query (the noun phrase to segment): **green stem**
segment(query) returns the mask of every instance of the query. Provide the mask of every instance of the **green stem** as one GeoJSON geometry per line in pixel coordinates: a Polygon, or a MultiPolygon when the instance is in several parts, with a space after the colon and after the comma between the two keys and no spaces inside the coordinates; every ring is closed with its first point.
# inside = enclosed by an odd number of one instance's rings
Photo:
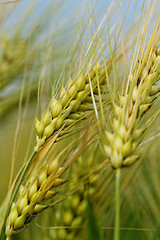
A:
{"type": "Polygon", "coordinates": [[[13,191],[11,198],[9,202],[9,204],[6,214],[2,229],[0,235],[1,233],[0,237],[0,240],[2,240],[4,236],[5,231],[5,227],[8,216],[10,212],[10,209],[11,207],[17,192],[19,188],[25,174],[36,152],[35,150],[34,150],[31,155],[28,161],[22,171],[19,178],[17,183],[13,191]]]}
{"type": "Polygon", "coordinates": [[[120,186],[121,170],[119,169],[116,170],[115,179],[115,218],[114,233],[114,240],[120,240],[120,186]]]}

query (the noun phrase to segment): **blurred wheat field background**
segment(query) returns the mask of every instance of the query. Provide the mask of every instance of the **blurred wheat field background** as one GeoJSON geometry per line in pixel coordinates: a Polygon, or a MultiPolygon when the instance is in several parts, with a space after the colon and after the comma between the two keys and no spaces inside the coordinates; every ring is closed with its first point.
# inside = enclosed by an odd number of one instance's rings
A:
{"type": "MultiPolygon", "coordinates": [[[[159,1],[93,1],[28,1],[0,1],[0,138],[0,206],[3,202],[15,178],[30,156],[34,149],[40,152],[43,156],[37,154],[31,163],[20,185],[26,187],[28,199],[26,203],[30,206],[32,194],[44,187],[47,181],[48,200],[45,194],[43,200],[38,202],[37,213],[31,209],[24,215],[19,206],[24,190],[18,191],[14,200],[19,211],[13,216],[14,222],[17,218],[26,215],[22,225],[7,223],[11,230],[0,235],[1,239],[54,239],[88,239],[92,240],[112,239],[116,240],[123,239],[143,239],[156,240],[160,239],[160,134],[159,71],[160,67],[159,52],[156,48],[159,44],[160,5],[159,1]],[[144,103],[146,108],[139,117],[139,109],[137,119],[142,120],[134,125],[145,132],[143,136],[139,135],[135,152],[138,160],[132,165],[122,168],[126,157],[130,156],[128,151],[120,167],[121,171],[120,200],[120,233],[115,234],[115,220],[117,201],[115,197],[115,177],[116,169],[109,152],[109,147],[113,147],[109,139],[114,132],[112,125],[115,118],[121,121],[120,109],[123,105],[120,98],[128,94],[128,101],[134,97],[134,87],[139,90],[139,85],[144,85],[140,77],[136,78],[141,70],[141,78],[154,51],[156,52],[157,59],[153,69],[157,78],[156,83],[153,76],[155,98],[151,93],[144,103]],[[35,126],[35,121],[44,122],[44,114],[49,112],[49,122],[41,129],[35,126]],[[55,118],[57,122],[52,131],[46,129],[55,118]],[[53,140],[55,135],[55,142],[43,154],[43,148],[53,140]],[[64,105],[62,100],[66,93],[68,97],[64,105]],[[60,124],[60,116],[65,116],[60,124]],[[82,90],[86,94],[81,97],[82,90]],[[51,182],[56,183],[50,188],[51,182]],[[72,110],[66,113],[70,106],[72,110]],[[144,53],[149,49],[148,55],[144,53]],[[43,172],[47,173],[44,178],[43,172]]],[[[0,228],[5,216],[2,213],[0,228]]],[[[152,71],[148,70],[147,75],[152,71]]]]}

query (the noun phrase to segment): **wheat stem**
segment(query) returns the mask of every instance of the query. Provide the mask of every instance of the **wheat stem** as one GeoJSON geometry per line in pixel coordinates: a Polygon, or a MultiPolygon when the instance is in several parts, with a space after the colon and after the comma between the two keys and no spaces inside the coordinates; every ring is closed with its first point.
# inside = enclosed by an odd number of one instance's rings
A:
{"type": "Polygon", "coordinates": [[[115,175],[115,218],[114,233],[114,240],[120,240],[120,186],[121,174],[121,170],[119,169],[117,169],[115,175]]]}

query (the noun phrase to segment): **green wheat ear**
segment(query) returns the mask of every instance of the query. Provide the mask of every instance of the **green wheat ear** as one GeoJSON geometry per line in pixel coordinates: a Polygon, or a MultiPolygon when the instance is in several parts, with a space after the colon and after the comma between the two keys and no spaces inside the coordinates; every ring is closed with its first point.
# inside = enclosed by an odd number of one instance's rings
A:
{"type": "MultiPolygon", "coordinates": [[[[55,221],[56,225],[70,227],[68,228],[63,228],[63,227],[59,229],[50,230],[50,236],[51,236],[53,240],[58,239],[56,240],[61,240],[65,239],[67,240],[72,239],[76,239],[82,231],[78,226],[82,226],[87,223],[86,222],[87,199],[87,195],[91,200],[91,203],[95,204],[96,195],[96,191],[97,181],[99,180],[99,176],[97,172],[96,171],[92,171],[92,173],[89,172],[92,166],[92,161],[93,163],[94,157],[92,156],[88,156],[85,160],[89,168],[88,171],[84,174],[88,176],[84,179],[85,183],[81,183],[80,187],[78,187],[77,191],[73,193],[73,194],[63,201],[63,202],[60,206],[55,209],[55,221]]],[[[82,176],[78,176],[79,173],[81,168],[82,168],[81,163],[83,158],[79,157],[76,162],[73,166],[71,173],[71,177],[76,175],[76,179],[74,179],[74,183],[81,181],[82,176]]],[[[76,189],[72,181],[71,181],[69,186],[70,190],[69,191],[76,189]]]]}
{"type": "Polygon", "coordinates": [[[105,136],[104,151],[112,166],[115,170],[115,217],[114,236],[114,240],[120,240],[120,190],[121,168],[129,166],[138,160],[141,156],[138,152],[138,145],[142,142],[144,134],[149,127],[152,122],[152,120],[145,123],[145,126],[141,127],[142,121],[144,117],[149,110],[154,104],[158,97],[160,91],[160,87],[156,85],[160,78],[160,57],[159,36],[158,32],[159,26],[159,19],[158,19],[153,32],[145,54],[141,62],[141,58],[138,64],[136,62],[134,71],[130,74],[125,91],[125,95],[119,95],[119,104],[115,104],[113,101],[113,113],[112,120],[111,131],[107,129],[105,132],[105,136]]]}
{"type": "MultiPolygon", "coordinates": [[[[52,171],[49,173],[45,165],[42,172],[38,170],[34,178],[30,179],[23,187],[21,184],[24,177],[29,171],[28,169],[36,156],[40,153],[41,155],[45,156],[48,151],[59,135],[59,134],[63,135],[66,129],[82,119],[87,116],[86,111],[92,112],[94,108],[93,107],[91,92],[97,97],[94,99],[98,101],[99,95],[97,89],[97,85],[102,86],[105,82],[106,77],[104,67],[100,67],[98,62],[90,71],[88,76],[81,75],[74,81],[68,80],[68,85],[66,89],[63,85],[59,95],[59,100],[53,97],[45,113],[40,121],[36,118],[35,127],[37,134],[37,144],[31,156],[19,175],[18,180],[11,192],[9,204],[4,220],[2,223],[2,238],[5,230],[6,237],[8,238],[20,231],[33,219],[35,215],[49,206],[47,205],[43,205],[42,202],[53,197],[56,193],[49,190],[54,187],[58,187],[66,182],[66,179],[60,179],[61,176],[69,166],[63,169],[58,168],[56,172],[52,171]],[[16,198],[17,193],[19,193],[17,199],[16,198]],[[18,192],[23,189],[25,191],[18,192]]],[[[70,164],[74,161],[72,160],[70,164]]],[[[31,173],[32,169],[30,169],[31,173]]],[[[110,64],[109,69],[110,71],[110,64]]]]}
{"type": "Polygon", "coordinates": [[[7,220],[5,231],[6,239],[10,239],[11,236],[18,233],[20,231],[22,231],[26,224],[27,224],[40,212],[47,208],[49,204],[45,204],[44,201],[53,198],[59,192],[55,189],[64,183],[68,180],[61,178],[63,174],[67,169],[59,166],[58,158],[55,159],[46,163],[46,162],[41,166],[39,170],[35,171],[29,178],[25,184],[20,186],[16,200],[13,202],[10,213],[7,220]]]}
{"type": "Polygon", "coordinates": [[[58,99],[52,98],[51,102],[48,107],[46,112],[40,121],[36,118],[35,124],[35,128],[37,135],[37,143],[35,149],[37,152],[41,146],[42,147],[51,136],[64,125],[66,127],[63,129],[72,125],[78,121],[84,118],[84,112],[93,110],[92,100],[91,93],[91,88],[93,89],[94,95],[98,97],[97,88],[97,80],[96,71],[98,74],[98,80],[100,85],[104,84],[105,74],[104,67],[101,67],[98,62],[92,69],[89,74],[90,76],[91,87],[88,79],[88,75],[86,76],[81,75],[73,82],[70,78],[68,81],[68,85],[66,89],[63,85],[58,99]]]}
{"type": "Polygon", "coordinates": [[[0,68],[0,77],[1,75],[0,82],[0,90],[1,90],[6,87],[6,85],[12,81],[13,81],[13,79],[19,75],[22,75],[23,73],[25,63],[25,59],[27,51],[27,42],[26,40],[14,37],[10,37],[5,33],[4,32],[1,36],[0,40],[0,49],[1,55],[0,59],[1,63],[0,68]]]}
{"type": "Polygon", "coordinates": [[[133,72],[133,79],[130,84],[130,88],[126,94],[119,96],[119,105],[114,104],[114,114],[113,119],[112,132],[105,131],[105,135],[107,143],[104,145],[104,149],[107,156],[110,159],[112,167],[116,169],[128,166],[132,164],[137,161],[141,157],[136,152],[137,148],[141,142],[145,131],[148,127],[147,123],[144,128],[140,128],[139,125],[143,117],[154,104],[160,91],[160,87],[156,85],[160,78],[160,46],[155,46],[151,51],[145,63],[143,59],[141,64],[139,62],[138,68],[142,70],[135,77],[133,72]]]}
{"type": "MultiPolygon", "coordinates": [[[[93,132],[93,128],[89,131],[87,131],[87,138],[88,140],[83,143],[84,134],[86,134],[86,130],[83,131],[81,135],[78,139],[82,144],[77,144],[77,139],[72,140],[71,143],[63,146],[61,141],[55,145],[55,147],[48,153],[47,158],[43,150],[45,149],[46,145],[39,151],[39,155],[34,160],[33,164],[26,174],[26,179],[28,174],[29,175],[27,180],[25,180],[21,183],[13,202],[5,225],[5,231],[6,239],[9,240],[14,235],[20,232],[25,229],[28,224],[41,212],[47,208],[52,207],[61,201],[64,200],[65,192],[71,193],[64,190],[63,186],[68,180],[65,173],[70,167],[73,162],[95,141],[96,136],[93,132]],[[53,159],[53,150],[55,156],[53,159]],[[60,144],[58,149],[57,144],[60,144]]],[[[90,182],[94,180],[91,178],[90,182]]],[[[97,127],[95,123],[94,127],[97,127]]]]}

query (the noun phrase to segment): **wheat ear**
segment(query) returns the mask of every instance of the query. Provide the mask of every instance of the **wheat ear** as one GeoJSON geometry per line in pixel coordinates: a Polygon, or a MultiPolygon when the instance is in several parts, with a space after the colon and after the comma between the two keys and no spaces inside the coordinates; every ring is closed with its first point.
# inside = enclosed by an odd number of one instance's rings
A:
{"type": "MultiPolygon", "coordinates": [[[[80,233],[80,229],[78,227],[83,225],[85,223],[87,204],[87,196],[91,199],[91,203],[94,203],[95,196],[96,190],[96,184],[98,180],[99,175],[95,172],[91,172],[93,173],[88,173],[87,179],[85,176],[84,182],[85,180],[85,184],[81,184],[81,185],[74,194],[73,194],[64,201],[62,206],[59,206],[59,208],[55,209],[55,220],[57,225],[69,227],[70,228],[61,228],[57,229],[57,231],[54,230],[50,232],[52,239],[62,240],[64,239],[68,240],[77,238],[79,233],[80,233]]],[[[77,161],[75,165],[72,167],[74,167],[72,172],[77,175],[77,169],[79,169],[80,165],[81,159],[79,158],[80,161],[77,161]]],[[[68,187],[71,188],[69,191],[74,190],[75,188],[76,187],[72,184],[68,187]]],[[[73,180],[78,182],[81,181],[81,176],[79,177],[77,176],[77,179],[73,180]]],[[[87,158],[86,161],[88,160],[87,158]]]]}
{"type": "MultiPolygon", "coordinates": [[[[46,143],[47,139],[53,136],[54,133],[60,129],[63,124],[66,127],[70,126],[80,118],[81,120],[82,116],[81,113],[87,110],[87,111],[93,109],[90,94],[92,89],[96,95],[97,93],[97,81],[102,84],[105,79],[105,73],[104,68],[101,68],[99,64],[94,66],[90,73],[90,77],[86,76],[85,78],[81,76],[74,82],[69,81],[68,86],[69,84],[68,90],[64,90],[63,86],[60,95],[60,101],[53,98],[46,112],[41,121],[36,120],[35,126],[37,133],[37,144],[34,151],[33,155],[30,159],[26,166],[28,166],[36,152],[46,143]],[[97,72],[98,74],[98,80],[97,77],[97,72]],[[89,83],[89,79],[91,80],[89,83]]],[[[54,171],[50,172],[51,176],[47,175],[49,170],[45,169],[42,175],[45,179],[46,183],[43,182],[43,187],[41,186],[39,181],[35,180],[25,187],[25,194],[20,192],[18,201],[15,206],[15,202],[11,201],[10,206],[11,210],[7,212],[3,227],[5,226],[5,232],[8,239],[14,234],[25,226],[32,218],[36,214],[35,211],[40,211],[46,208],[46,206],[40,206],[39,202],[42,202],[46,198],[45,194],[48,194],[50,198],[55,194],[47,191],[53,187],[51,182],[56,182],[57,187],[67,181],[65,180],[61,180],[59,177],[63,174],[64,170],[58,171],[58,176],[54,171]],[[34,195],[35,199],[30,200],[33,196],[29,192],[33,190],[34,189],[35,193],[34,195]],[[50,185],[48,187],[47,182],[49,181],[50,185]],[[18,207],[19,203],[23,207],[18,207]]],[[[20,182],[19,182],[14,192],[12,199],[15,197],[17,190],[20,186],[20,182]]],[[[41,178],[41,172],[38,172],[37,179],[41,178]]],[[[21,179],[24,177],[25,172],[23,172],[21,179]]]]}
{"type": "Polygon", "coordinates": [[[140,61],[138,65],[133,72],[131,81],[128,83],[125,94],[119,96],[119,105],[113,103],[113,118],[112,131],[105,131],[105,137],[107,142],[104,146],[105,153],[110,160],[112,167],[116,169],[115,174],[115,221],[114,236],[114,240],[120,240],[120,190],[121,168],[129,166],[135,162],[140,158],[140,154],[137,154],[137,149],[142,140],[144,133],[148,128],[150,123],[148,121],[143,128],[140,128],[140,125],[144,116],[153,105],[156,100],[158,95],[160,91],[160,87],[156,86],[156,84],[160,78],[160,46],[154,46],[156,39],[153,33],[145,54],[144,58],[140,61]]]}
{"type": "Polygon", "coordinates": [[[88,74],[85,78],[82,74],[74,81],[70,80],[68,82],[68,87],[66,91],[63,85],[60,94],[59,99],[53,98],[45,114],[40,121],[36,118],[35,127],[37,134],[37,144],[34,150],[38,151],[40,147],[44,145],[48,138],[50,138],[59,128],[65,124],[65,128],[70,126],[74,124],[78,120],[82,119],[84,111],[94,110],[93,108],[90,85],[91,82],[93,92],[98,98],[97,89],[97,81],[96,70],[98,73],[98,80],[101,85],[104,83],[105,78],[105,74],[104,67],[101,68],[99,63],[97,63],[90,72],[90,83],[89,81],[88,74]]]}
{"type": "Polygon", "coordinates": [[[104,147],[107,157],[109,157],[113,168],[116,169],[128,166],[134,163],[140,156],[136,154],[137,147],[141,143],[143,135],[148,125],[140,129],[139,125],[143,117],[151,107],[154,103],[157,98],[157,96],[160,91],[160,87],[156,86],[156,84],[160,78],[160,47],[154,47],[147,60],[145,64],[144,61],[138,65],[141,70],[137,78],[132,80],[129,91],[124,96],[122,95],[119,96],[119,106],[115,104],[114,107],[114,115],[113,119],[112,132],[106,131],[105,135],[107,142],[104,147]]]}
{"type": "MultiPolygon", "coordinates": [[[[43,153],[44,147],[41,152],[42,156],[40,161],[39,156],[40,158],[39,154],[37,158],[38,161],[34,168],[32,167],[29,177],[26,183],[21,183],[17,193],[16,197],[12,203],[10,211],[5,225],[5,229],[6,239],[9,240],[12,235],[16,234],[24,229],[29,222],[40,212],[44,210],[49,207],[51,207],[63,200],[64,200],[64,193],[61,187],[69,180],[63,175],[66,171],[77,158],[95,141],[96,135],[92,133],[96,125],[95,125],[89,132],[87,128],[87,141],[79,146],[78,147],[76,143],[78,139],[75,139],[62,150],[59,154],[55,155],[56,156],[53,161],[53,152],[50,152],[49,157],[44,161],[44,157],[43,153]],[[75,143],[76,147],[74,151],[70,149],[75,143]],[[53,200],[54,197],[58,197],[57,198],[53,200]]],[[[81,135],[79,141],[86,136],[86,129],[81,135]]],[[[54,154],[57,150],[57,144],[54,149],[54,154]]],[[[71,194],[68,191],[67,194],[71,194]]]]}
{"type": "Polygon", "coordinates": [[[48,205],[43,203],[46,200],[50,199],[59,192],[53,189],[65,183],[67,180],[61,178],[63,174],[67,168],[59,167],[58,159],[54,159],[48,163],[45,162],[40,168],[40,169],[32,173],[25,185],[21,185],[19,189],[17,199],[13,202],[10,213],[8,217],[6,225],[5,232],[7,238],[5,239],[9,239],[13,234],[17,234],[19,231],[23,229],[25,225],[29,223],[37,214],[48,207],[48,205]]]}

